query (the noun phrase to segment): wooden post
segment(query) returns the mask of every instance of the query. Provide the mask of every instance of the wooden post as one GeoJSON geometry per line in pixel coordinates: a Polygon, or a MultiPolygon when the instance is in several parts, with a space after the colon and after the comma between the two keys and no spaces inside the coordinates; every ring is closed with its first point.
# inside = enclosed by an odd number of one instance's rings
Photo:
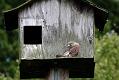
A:
{"type": "Polygon", "coordinates": [[[55,69],[51,69],[46,80],[68,80],[69,78],[69,74],[68,70],[64,69],[54,68],[55,69]]]}

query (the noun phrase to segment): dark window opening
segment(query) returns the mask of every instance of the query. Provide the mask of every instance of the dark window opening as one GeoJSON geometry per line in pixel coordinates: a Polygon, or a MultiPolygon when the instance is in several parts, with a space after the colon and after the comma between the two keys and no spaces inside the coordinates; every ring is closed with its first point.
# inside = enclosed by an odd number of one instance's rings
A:
{"type": "Polygon", "coordinates": [[[42,44],[42,26],[24,26],[24,44],[42,44]]]}

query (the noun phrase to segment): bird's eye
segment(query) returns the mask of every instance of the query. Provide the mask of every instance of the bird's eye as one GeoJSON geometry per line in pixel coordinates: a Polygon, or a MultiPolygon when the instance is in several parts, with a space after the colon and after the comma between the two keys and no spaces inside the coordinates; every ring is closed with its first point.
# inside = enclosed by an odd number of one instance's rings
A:
{"type": "Polygon", "coordinates": [[[70,44],[68,44],[68,47],[70,47],[70,44]]]}

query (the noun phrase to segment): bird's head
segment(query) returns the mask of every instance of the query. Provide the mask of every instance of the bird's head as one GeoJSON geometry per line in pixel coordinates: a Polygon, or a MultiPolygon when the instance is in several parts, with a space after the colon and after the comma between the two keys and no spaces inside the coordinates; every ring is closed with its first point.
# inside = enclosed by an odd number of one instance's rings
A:
{"type": "Polygon", "coordinates": [[[73,41],[69,41],[71,42],[68,42],[68,47],[71,48],[75,46],[79,46],[79,43],[73,41]]]}

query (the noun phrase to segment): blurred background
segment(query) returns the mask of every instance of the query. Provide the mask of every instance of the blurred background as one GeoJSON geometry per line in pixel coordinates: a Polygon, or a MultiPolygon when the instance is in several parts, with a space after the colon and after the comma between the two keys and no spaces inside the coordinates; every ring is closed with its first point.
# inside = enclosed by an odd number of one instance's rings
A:
{"type": "MultiPolygon", "coordinates": [[[[95,3],[95,4],[108,10],[109,12],[109,16],[108,21],[105,25],[104,30],[103,32],[99,32],[98,29],[95,29],[95,60],[96,64],[95,69],[95,77],[91,79],[91,78],[84,79],[80,78],[70,79],[71,80],[119,80],[119,0],[89,0],[91,1],[95,3]]],[[[8,10],[16,7],[28,0],[0,0],[0,80],[19,80],[19,52],[18,35],[18,30],[15,30],[11,32],[7,32],[5,31],[4,20],[2,11],[8,10]]],[[[31,79],[34,80],[36,79],[31,79]]]]}

